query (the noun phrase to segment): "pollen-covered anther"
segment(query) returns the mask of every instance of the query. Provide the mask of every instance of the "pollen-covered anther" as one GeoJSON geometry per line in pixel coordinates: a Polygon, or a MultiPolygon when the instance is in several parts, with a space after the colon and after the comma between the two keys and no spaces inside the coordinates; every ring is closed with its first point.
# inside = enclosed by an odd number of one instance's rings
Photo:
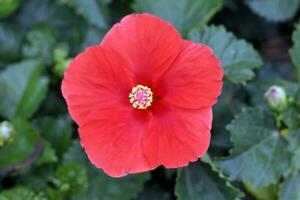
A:
{"type": "Polygon", "coordinates": [[[151,105],[153,101],[153,93],[149,87],[141,85],[136,85],[138,86],[133,87],[131,93],[129,93],[129,100],[133,107],[139,109],[146,109],[151,106],[151,105]]]}

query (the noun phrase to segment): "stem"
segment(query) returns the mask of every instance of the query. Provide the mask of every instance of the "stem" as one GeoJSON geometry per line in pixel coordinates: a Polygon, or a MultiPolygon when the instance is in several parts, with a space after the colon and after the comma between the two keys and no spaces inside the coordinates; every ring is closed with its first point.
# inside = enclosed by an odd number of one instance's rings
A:
{"type": "Polygon", "coordinates": [[[2,179],[9,173],[13,171],[15,171],[26,168],[27,167],[34,163],[40,156],[42,153],[43,148],[44,146],[42,142],[39,142],[35,145],[35,149],[33,153],[29,155],[26,159],[20,162],[9,166],[4,168],[0,168],[0,179],[2,179]]]}
{"type": "Polygon", "coordinates": [[[280,113],[276,113],[276,118],[275,116],[276,120],[276,125],[278,128],[279,129],[283,128],[282,127],[282,114],[280,113]]]}

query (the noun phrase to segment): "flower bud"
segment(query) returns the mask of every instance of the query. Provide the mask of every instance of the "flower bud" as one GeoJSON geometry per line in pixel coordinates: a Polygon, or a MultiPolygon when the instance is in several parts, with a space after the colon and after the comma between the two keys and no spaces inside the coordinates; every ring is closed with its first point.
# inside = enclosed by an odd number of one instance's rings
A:
{"type": "Polygon", "coordinates": [[[282,87],[278,86],[271,86],[267,91],[264,96],[270,109],[271,109],[277,112],[281,112],[285,110],[287,108],[288,104],[287,96],[285,91],[282,87]]]}
{"type": "Polygon", "coordinates": [[[11,142],[13,140],[13,136],[15,132],[15,131],[12,125],[10,125],[12,124],[6,121],[4,121],[0,123],[0,147],[4,146],[7,143],[11,142]]]}

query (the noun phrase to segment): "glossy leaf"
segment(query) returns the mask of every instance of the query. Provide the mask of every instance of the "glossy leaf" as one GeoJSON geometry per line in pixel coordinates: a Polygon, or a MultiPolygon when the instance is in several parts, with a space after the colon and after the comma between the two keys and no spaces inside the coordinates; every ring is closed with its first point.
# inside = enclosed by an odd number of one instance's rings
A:
{"type": "Polygon", "coordinates": [[[32,160],[31,162],[35,162],[36,159],[39,164],[46,163],[56,162],[57,158],[53,150],[49,144],[47,144],[31,126],[29,123],[24,120],[20,119],[14,119],[12,123],[16,131],[15,135],[12,142],[1,149],[0,154],[0,168],[6,168],[10,166],[21,162],[27,159],[32,160]]]}
{"type": "Polygon", "coordinates": [[[79,0],[62,0],[62,2],[75,9],[75,11],[89,22],[90,24],[99,28],[107,28],[108,26],[108,5],[110,2],[110,0],[83,0],[85,1],[79,0]]]}
{"type": "Polygon", "coordinates": [[[2,23],[0,23],[0,60],[3,61],[13,61],[19,58],[20,56],[21,49],[22,35],[21,31],[16,27],[14,26],[2,23]]]}
{"type": "Polygon", "coordinates": [[[246,109],[234,119],[227,127],[230,132],[233,145],[230,157],[220,161],[218,165],[228,174],[231,180],[238,180],[246,182],[250,182],[254,189],[269,185],[279,179],[288,169],[291,155],[288,149],[288,142],[279,134],[272,116],[267,113],[263,108],[246,109]]]}
{"type": "Polygon", "coordinates": [[[284,180],[280,189],[280,200],[300,200],[300,174],[296,174],[284,180]]]}
{"type": "Polygon", "coordinates": [[[26,59],[32,59],[36,58],[38,59],[42,59],[45,64],[50,65],[53,63],[53,53],[56,42],[56,34],[55,30],[52,26],[45,24],[41,24],[37,26],[36,26],[29,31],[26,35],[26,39],[24,44],[22,48],[22,56],[26,59]]]}
{"type": "Polygon", "coordinates": [[[44,191],[46,192],[49,185],[53,186],[52,182],[51,182],[54,177],[58,167],[62,164],[55,164],[55,165],[51,163],[51,164],[36,165],[32,165],[34,166],[25,170],[27,171],[22,171],[22,172],[17,181],[19,185],[24,185],[29,188],[36,191],[44,191]]]}
{"type": "Polygon", "coordinates": [[[238,83],[245,84],[249,80],[253,79],[255,75],[253,69],[258,68],[262,65],[262,61],[259,55],[256,51],[251,44],[247,43],[245,40],[237,39],[232,33],[227,31],[223,26],[210,26],[205,28],[202,32],[192,32],[189,37],[189,38],[196,42],[198,42],[206,44],[213,49],[215,54],[221,61],[224,69],[225,77],[230,81],[234,83],[238,83]]]}
{"type": "Polygon", "coordinates": [[[0,3],[0,19],[4,18],[10,15],[17,10],[17,9],[20,5],[22,1],[20,0],[1,0],[0,3]]]}
{"type": "Polygon", "coordinates": [[[60,41],[67,42],[70,47],[70,51],[74,53],[78,53],[79,46],[82,39],[84,35],[84,31],[87,24],[85,22],[81,17],[77,15],[75,11],[67,6],[60,3],[59,4],[59,0],[28,0],[24,1],[24,0],[22,6],[17,13],[16,18],[16,23],[21,27],[29,31],[33,27],[38,26],[42,23],[43,24],[47,24],[47,26],[54,27],[57,33],[58,37],[56,40],[60,41]]]}
{"type": "Polygon", "coordinates": [[[162,188],[161,185],[157,184],[153,185],[150,185],[152,186],[145,188],[138,198],[134,200],[172,200],[172,195],[167,191],[162,188]]]}
{"type": "Polygon", "coordinates": [[[89,46],[96,45],[100,43],[101,43],[102,39],[107,31],[102,29],[100,29],[96,27],[91,26],[86,30],[85,35],[83,41],[81,45],[81,50],[83,50],[89,46]]]}
{"type": "Polygon", "coordinates": [[[175,193],[179,200],[216,200],[214,199],[223,200],[230,200],[239,199],[244,196],[237,188],[233,187],[230,183],[219,170],[218,171],[208,156],[207,158],[201,159],[205,162],[200,162],[191,164],[187,167],[180,170],[177,176],[175,193]]]}
{"type": "Polygon", "coordinates": [[[54,163],[58,161],[58,158],[55,152],[55,151],[51,145],[48,141],[43,141],[43,151],[39,159],[37,159],[37,164],[43,164],[54,163]]]}
{"type": "Polygon", "coordinates": [[[292,36],[293,46],[290,50],[289,52],[292,60],[297,72],[298,78],[300,81],[300,21],[296,27],[296,30],[294,32],[292,36]]]}
{"type": "Polygon", "coordinates": [[[173,24],[180,32],[184,34],[188,33],[191,29],[196,28],[200,28],[204,26],[222,7],[222,0],[176,0],[178,1],[170,0],[154,0],[156,1],[148,0],[135,0],[134,7],[136,12],[145,12],[154,14],[161,17],[166,20],[173,24]]]}
{"type": "Polygon", "coordinates": [[[38,139],[38,135],[37,134],[30,126],[27,122],[23,120],[17,119],[12,123],[16,132],[12,142],[8,145],[1,149],[0,154],[0,167],[6,167],[10,165],[15,164],[24,160],[31,154],[34,152],[35,148],[35,143],[36,143],[38,139]]]}
{"type": "Polygon", "coordinates": [[[284,123],[284,124],[290,128],[295,128],[299,126],[300,124],[300,117],[298,112],[296,108],[294,107],[289,107],[285,112],[284,111],[282,115],[282,119],[284,123]]]}
{"type": "Polygon", "coordinates": [[[297,129],[292,129],[288,130],[287,139],[289,141],[290,147],[292,154],[291,165],[289,169],[291,174],[293,174],[300,170],[300,128],[295,128],[297,129]]]}
{"type": "Polygon", "coordinates": [[[0,73],[0,89],[1,87],[0,96],[1,99],[0,104],[0,115],[6,118],[11,119],[15,117],[29,118],[38,108],[41,102],[45,96],[47,91],[48,85],[48,79],[41,76],[42,65],[40,61],[34,60],[28,60],[15,64],[9,65],[5,70],[0,73]]]}
{"type": "Polygon", "coordinates": [[[58,156],[62,156],[64,152],[68,149],[71,144],[72,135],[71,134],[71,122],[69,118],[65,117],[59,117],[55,118],[49,117],[44,117],[34,120],[34,122],[35,128],[38,130],[42,137],[51,143],[51,144],[54,148],[58,156]]]}
{"type": "Polygon", "coordinates": [[[249,6],[251,10],[260,16],[270,21],[280,22],[281,21],[285,21],[292,18],[295,15],[300,3],[298,0],[246,0],[246,4],[249,6]]]}
{"type": "Polygon", "coordinates": [[[110,177],[105,174],[101,170],[94,167],[88,160],[83,150],[80,146],[79,142],[75,140],[73,145],[65,155],[64,160],[66,163],[73,162],[80,164],[82,164],[86,167],[88,174],[89,185],[87,190],[84,194],[79,197],[74,198],[76,199],[83,200],[87,199],[100,200],[118,200],[120,199],[125,200],[129,200],[135,198],[142,190],[144,186],[145,181],[149,180],[149,175],[147,174],[129,175],[123,178],[115,179],[110,177]]]}

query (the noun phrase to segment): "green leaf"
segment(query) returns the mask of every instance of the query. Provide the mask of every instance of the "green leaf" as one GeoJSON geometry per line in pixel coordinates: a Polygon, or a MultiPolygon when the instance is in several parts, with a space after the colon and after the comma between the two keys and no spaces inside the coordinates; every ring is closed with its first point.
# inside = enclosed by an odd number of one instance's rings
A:
{"type": "Polygon", "coordinates": [[[261,200],[271,200],[278,199],[278,194],[279,186],[276,182],[276,184],[272,184],[266,187],[262,187],[254,189],[252,185],[249,183],[244,183],[244,185],[248,192],[258,199],[261,200]]]}
{"type": "Polygon", "coordinates": [[[37,164],[54,163],[58,161],[58,159],[56,155],[55,151],[49,142],[45,141],[44,140],[44,144],[43,151],[40,157],[37,161],[37,164]]]}
{"type": "Polygon", "coordinates": [[[37,144],[43,144],[42,151],[40,155],[34,155],[39,156],[37,160],[39,164],[45,163],[56,162],[57,158],[54,152],[49,143],[45,142],[39,135],[31,126],[28,122],[22,119],[14,119],[12,123],[16,132],[12,142],[1,149],[0,154],[0,167],[6,168],[7,167],[21,162],[27,159],[32,159],[33,155],[32,155],[37,149],[37,144]]]}
{"type": "Polygon", "coordinates": [[[90,26],[87,30],[86,30],[84,39],[81,45],[81,50],[83,50],[89,46],[96,45],[100,43],[101,43],[102,39],[107,31],[102,29],[99,29],[95,27],[90,26]]]}
{"type": "Polygon", "coordinates": [[[161,187],[162,186],[158,184],[154,184],[150,186],[145,188],[138,198],[134,200],[171,200],[171,193],[165,190],[161,187]]]}
{"type": "Polygon", "coordinates": [[[25,30],[29,30],[33,27],[42,23],[46,23],[54,28],[60,38],[58,39],[61,41],[67,42],[70,48],[71,54],[77,54],[80,46],[79,46],[82,39],[84,35],[84,31],[87,25],[82,17],[78,16],[75,11],[67,6],[59,4],[59,0],[27,0],[23,2],[21,9],[17,12],[16,19],[16,23],[25,30]]]}
{"type": "Polygon", "coordinates": [[[281,186],[280,191],[280,200],[300,200],[300,174],[295,174],[297,175],[294,175],[285,179],[281,186]]]}
{"type": "Polygon", "coordinates": [[[26,38],[24,46],[22,48],[22,54],[23,58],[27,59],[31,59],[36,58],[42,59],[45,64],[49,65],[53,64],[53,55],[54,49],[56,42],[56,34],[55,29],[51,26],[47,24],[39,24],[31,29],[26,35],[26,38]]]}
{"type": "Polygon", "coordinates": [[[289,141],[290,147],[292,154],[292,156],[290,170],[291,173],[298,172],[296,171],[300,170],[300,129],[298,128],[296,129],[292,129],[288,130],[287,139],[289,141]]]}
{"type": "Polygon", "coordinates": [[[133,6],[136,12],[145,12],[154,14],[168,21],[174,25],[182,34],[187,34],[190,30],[195,28],[198,29],[204,26],[222,7],[222,0],[176,0],[178,1],[170,0],[154,0],[156,1],[148,0],[136,0],[133,6]]]}
{"type": "Polygon", "coordinates": [[[189,38],[196,42],[198,42],[206,44],[213,49],[216,56],[221,60],[225,75],[227,79],[234,83],[240,83],[244,84],[255,76],[253,69],[258,68],[262,65],[262,61],[259,55],[256,51],[251,44],[247,43],[245,40],[237,39],[232,33],[227,31],[223,26],[210,26],[205,28],[202,32],[192,32],[189,36],[189,38]]]}
{"type": "Polygon", "coordinates": [[[300,124],[300,118],[299,113],[295,107],[289,107],[287,110],[282,113],[282,119],[285,125],[289,127],[290,128],[295,128],[299,126],[300,124]]]}
{"type": "Polygon", "coordinates": [[[61,2],[62,2],[74,9],[80,15],[90,23],[90,24],[99,28],[108,28],[108,4],[112,1],[110,0],[83,0],[85,1],[79,0],[61,0],[61,2]]]}
{"type": "Polygon", "coordinates": [[[51,116],[64,115],[68,112],[67,107],[64,100],[61,95],[61,91],[58,89],[54,89],[56,90],[49,90],[46,97],[45,96],[46,101],[43,101],[42,107],[43,108],[39,110],[39,114],[42,116],[51,116]]]}
{"type": "Polygon", "coordinates": [[[71,130],[71,121],[69,118],[60,116],[62,117],[53,118],[49,117],[45,117],[34,120],[33,123],[35,127],[44,139],[45,139],[51,143],[51,145],[55,150],[57,155],[61,157],[66,150],[68,149],[71,144],[72,135],[71,130]]]}
{"type": "Polygon", "coordinates": [[[149,179],[149,174],[129,175],[125,177],[116,179],[110,177],[105,174],[101,170],[94,167],[88,160],[83,150],[80,146],[79,142],[75,140],[73,145],[65,155],[63,160],[67,163],[70,162],[82,164],[86,167],[88,173],[89,185],[87,192],[75,199],[86,200],[84,199],[103,200],[118,200],[120,199],[125,200],[129,200],[135,198],[142,191],[144,183],[149,179]]]}
{"type": "Polygon", "coordinates": [[[237,188],[233,187],[230,183],[219,170],[217,170],[213,163],[208,156],[201,162],[190,164],[189,166],[179,170],[177,175],[175,193],[179,200],[216,200],[214,199],[223,200],[231,200],[243,198],[243,194],[237,188]]]}
{"type": "Polygon", "coordinates": [[[288,170],[291,155],[288,149],[288,142],[282,137],[281,137],[275,125],[273,117],[267,113],[263,108],[255,108],[253,109],[246,109],[233,120],[227,127],[231,134],[231,140],[234,146],[229,157],[224,160],[219,161],[219,165],[229,176],[230,180],[239,180],[245,182],[250,182],[254,189],[265,186],[275,182],[279,178],[288,170]]]}
{"type": "Polygon", "coordinates": [[[295,15],[297,10],[298,10],[299,4],[299,0],[246,0],[246,4],[250,7],[251,10],[260,16],[270,21],[278,22],[285,21],[290,19],[295,15]]]}
{"type": "Polygon", "coordinates": [[[0,0],[0,19],[3,18],[4,18],[10,15],[20,6],[21,2],[21,0],[0,0]]]}
{"type": "Polygon", "coordinates": [[[283,115],[282,119],[286,126],[287,124],[288,128],[293,128],[297,127],[300,123],[299,119],[300,119],[299,111],[298,111],[300,108],[300,100],[299,102],[300,96],[300,84],[297,82],[291,82],[286,80],[282,80],[279,85],[283,86],[287,94],[289,107],[283,115]]]}
{"type": "Polygon", "coordinates": [[[300,21],[296,27],[296,30],[294,31],[292,36],[293,46],[289,51],[292,61],[296,69],[298,78],[300,80],[300,48],[300,21]]]}
{"type": "Polygon", "coordinates": [[[295,103],[296,103],[296,105],[300,106],[299,102],[297,100],[300,96],[300,85],[296,82],[282,81],[282,85],[286,91],[287,95],[289,98],[289,100],[295,103]]]}
{"type": "Polygon", "coordinates": [[[22,186],[20,186],[1,192],[0,196],[0,200],[47,200],[47,199],[43,193],[37,193],[30,189],[22,186]]]}
{"type": "Polygon", "coordinates": [[[1,99],[0,104],[0,114],[5,118],[11,119],[15,117],[29,118],[38,108],[41,102],[45,96],[47,91],[48,85],[48,79],[41,76],[42,65],[40,61],[34,60],[28,60],[15,64],[9,65],[6,70],[2,71],[0,74],[0,89],[1,87],[0,96],[1,99]]]}
{"type": "Polygon", "coordinates": [[[53,181],[55,188],[48,188],[48,192],[51,197],[51,199],[57,199],[55,200],[64,199],[71,199],[68,197],[73,196],[75,196],[80,194],[86,190],[88,185],[87,174],[86,168],[83,166],[78,164],[72,163],[68,163],[60,166],[57,171],[55,175],[55,179],[53,181]]]}
{"type": "Polygon", "coordinates": [[[86,168],[85,167],[78,164],[72,163],[66,163],[68,164],[64,164],[59,167],[56,173],[56,177],[58,180],[58,185],[61,190],[67,189],[67,187],[71,194],[73,194],[77,195],[85,191],[88,185],[87,174],[86,168]]]}
{"type": "Polygon", "coordinates": [[[59,0],[42,0],[44,1],[36,0],[23,0],[22,6],[18,12],[16,16],[16,21],[18,25],[24,28],[28,29],[34,26],[44,22],[57,28],[65,28],[63,30],[56,30],[59,31],[68,32],[71,30],[65,29],[66,28],[77,24],[78,20],[77,14],[66,6],[60,5],[57,1],[59,0]]]}
{"type": "Polygon", "coordinates": [[[29,123],[25,121],[20,119],[15,119],[17,120],[12,121],[12,123],[16,131],[16,135],[14,137],[13,141],[8,145],[1,149],[0,154],[0,167],[6,167],[9,165],[15,164],[20,162],[24,160],[35,151],[35,145],[39,138],[37,133],[33,130],[29,123]]]}
{"type": "Polygon", "coordinates": [[[22,37],[21,31],[17,28],[8,24],[0,23],[0,59],[2,62],[5,61],[13,61],[19,58],[20,56],[21,47],[22,37]]]}
{"type": "Polygon", "coordinates": [[[50,184],[49,185],[50,182],[54,177],[57,170],[57,165],[53,164],[50,164],[46,165],[34,165],[34,166],[23,171],[22,172],[16,181],[17,181],[17,184],[22,185],[24,185],[33,190],[38,191],[46,191],[50,184]]]}

